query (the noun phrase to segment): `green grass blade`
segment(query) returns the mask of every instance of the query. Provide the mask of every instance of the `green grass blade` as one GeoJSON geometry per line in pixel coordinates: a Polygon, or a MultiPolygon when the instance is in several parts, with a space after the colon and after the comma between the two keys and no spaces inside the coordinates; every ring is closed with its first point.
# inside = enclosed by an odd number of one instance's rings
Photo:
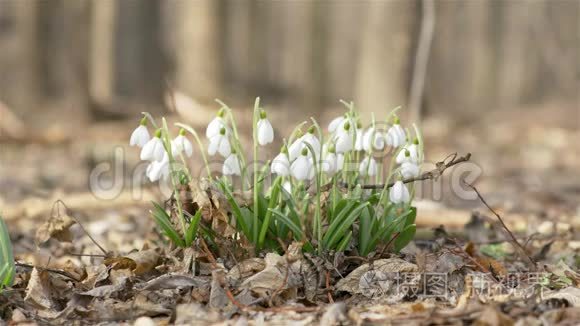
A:
{"type": "Polygon", "coordinates": [[[279,176],[275,181],[272,187],[268,208],[266,212],[260,229],[258,241],[258,249],[264,248],[263,247],[267,231],[270,225],[270,221],[272,214],[272,210],[276,205],[278,201],[278,196],[280,192],[280,185],[281,179],[279,176]]]}
{"type": "Polygon", "coordinates": [[[187,247],[191,246],[198,232],[198,229],[199,223],[201,219],[201,209],[199,209],[193,217],[192,215],[187,212],[183,212],[190,217],[190,225],[189,225],[185,235],[185,244],[187,247]]]}
{"type": "Polygon", "coordinates": [[[231,207],[233,215],[236,219],[237,224],[241,229],[244,235],[249,239],[251,239],[251,234],[250,229],[248,225],[245,220],[244,216],[240,207],[237,203],[232,193],[224,182],[218,179],[218,184],[221,189],[225,195],[227,200],[231,207]]]}
{"type": "Polygon", "coordinates": [[[399,252],[401,250],[410,243],[413,239],[415,235],[416,231],[416,227],[415,223],[410,225],[406,226],[404,230],[400,232],[398,237],[395,239],[394,244],[394,250],[395,252],[399,252]]]}
{"type": "MultiPolygon", "coordinates": [[[[354,206],[358,204],[358,203],[352,200],[348,201],[333,220],[324,235],[323,240],[324,243],[328,243],[329,239],[335,232],[335,231],[340,225],[349,212],[353,209],[354,206]]],[[[340,202],[339,205],[340,207],[340,202]]]]}
{"type": "Polygon", "coordinates": [[[0,275],[0,288],[11,286],[14,278],[15,269],[15,265],[12,246],[10,238],[7,227],[3,220],[1,216],[0,217],[0,265],[2,268],[0,275]]]}
{"type": "Polygon", "coordinates": [[[339,226],[331,235],[327,243],[326,244],[326,248],[329,249],[334,248],[335,244],[346,234],[348,230],[353,224],[360,215],[361,211],[370,204],[366,202],[353,209],[339,226]]]}
{"type": "Polygon", "coordinates": [[[158,204],[152,201],[155,210],[151,211],[153,217],[166,236],[171,240],[177,245],[181,247],[186,246],[183,240],[176,230],[175,230],[170,221],[170,217],[165,210],[158,204]]]}

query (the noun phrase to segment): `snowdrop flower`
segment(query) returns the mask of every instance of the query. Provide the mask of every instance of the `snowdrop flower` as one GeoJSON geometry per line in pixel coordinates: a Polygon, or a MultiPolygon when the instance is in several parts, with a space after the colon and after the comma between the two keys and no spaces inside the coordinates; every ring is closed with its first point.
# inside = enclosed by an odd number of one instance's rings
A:
{"type": "Polygon", "coordinates": [[[213,157],[218,151],[220,155],[226,158],[231,155],[231,146],[227,134],[225,127],[222,127],[217,135],[210,138],[210,142],[208,146],[208,154],[213,157]]]}
{"type": "Polygon", "coordinates": [[[272,142],[273,140],[274,134],[272,126],[268,119],[266,117],[266,112],[262,109],[260,113],[260,118],[257,124],[257,133],[258,143],[263,146],[272,142]]]}
{"type": "Polygon", "coordinates": [[[282,186],[283,189],[287,192],[291,194],[292,192],[292,186],[290,181],[285,181],[282,186]]]}
{"type": "MultiPolygon", "coordinates": [[[[319,140],[318,139],[314,134],[315,130],[315,126],[311,126],[306,134],[301,137],[302,143],[304,143],[308,144],[313,148],[317,158],[320,158],[321,149],[321,145],[319,140]]],[[[309,149],[309,154],[311,155],[310,151],[309,149]]]]}
{"type": "Polygon", "coordinates": [[[140,160],[156,161],[160,161],[164,158],[165,150],[162,140],[160,139],[161,135],[161,129],[156,131],[155,136],[146,143],[143,147],[140,154],[140,160]]]}
{"type": "Polygon", "coordinates": [[[286,146],[283,146],[280,153],[274,158],[271,164],[271,173],[275,173],[279,176],[286,176],[290,175],[290,163],[286,146]]]}
{"type": "Polygon", "coordinates": [[[215,118],[209,123],[207,128],[206,131],[206,137],[209,139],[219,134],[222,128],[226,128],[226,123],[224,119],[225,111],[224,107],[218,111],[218,112],[215,118]]]}
{"type": "Polygon", "coordinates": [[[310,177],[311,163],[310,159],[307,157],[308,151],[305,147],[301,153],[301,154],[292,164],[290,168],[292,176],[298,180],[306,180],[310,177]]]}
{"type": "Polygon", "coordinates": [[[356,136],[355,143],[354,147],[356,151],[361,151],[364,149],[363,142],[364,137],[363,134],[362,126],[359,121],[358,123],[357,121],[356,136]]]}
{"type": "Polygon", "coordinates": [[[235,151],[232,151],[230,155],[226,158],[222,167],[222,171],[223,175],[235,175],[240,176],[241,174],[241,166],[239,158],[235,151]]]}
{"type": "Polygon", "coordinates": [[[390,127],[386,134],[386,141],[388,145],[396,148],[401,146],[405,144],[406,142],[406,134],[404,130],[400,125],[400,121],[398,117],[396,117],[393,126],[390,127]]]}
{"type": "Polygon", "coordinates": [[[349,124],[348,122],[344,124],[342,131],[337,132],[335,139],[336,152],[339,153],[343,153],[349,151],[353,149],[352,136],[352,132],[349,132],[350,128],[350,122],[349,124]]]}
{"type": "Polygon", "coordinates": [[[421,163],[420,160],[419,149],[418,144],[418,140],[416,140],[413,144],[406,146],[399,152],[396,158],[396,163],[401,164],[405,162],[409,162],[417,164],[421,163]]]}
{"type": "Polygon", "coordinates": [[[191,143],[185,136],[185,131],[184,129],[180,129],[179,134],[176,138],[172,140],[171,146],[172,150],[172,154],[174,157],[178,156],[181,152],[185,152],[186,157],[191,157],[193,153],[193,148],[191,143]]]}
{"type": "Polygon", "coordinates": [[[130,146],[135,146],[142,147],[150,140],[150,136],[147,127],[146,128],[147,122],[147,118],[143,117],[140,122],[140,124],[132,133],[130,139],[130,146]]]}
{"type": "Polygon", "coordinates": [[[396,182],[390,190],[389,195],[390,201],[394,204],[399,204],[406,203],[410,201],[410,196],[409,192],[407,188],[404,183],[400,180],[396,182]]]}
{"type": "Polygon", "coordinates": [[[146,175],[152,183],[153,182],[157,181],[163,178],[167,178],[170,172],[169,167],[169,158],[166,151],[161,161],[152,161],[147,168],[146,175]]]}
{"type": "Polygon", "coordinates": [[[288,154],[290,162],[292,162],[301,155],[301,152],[304,146],[302,140],[302,136],[299,130],[299,133],[296,138],[288,148],[288,154]]]}
{"type": "Polygon", "coordinates": [[[330,175],[334,175],[338,170],[338,158],[335,152],[335,148],[332,144],[325,153],[324,158],[321,165],[321,170],[326,173],[330,175]]]}
{"type": "Polygon", "coordinates": [[[342,170],[344,165],[344,155],[339,153],[338,155],[337,153],[337,161],[336,159],[337,165],[337,172],[338,172],[342,170]]]}
{"type": "Polygon", "coordinates": [[[415,178],[413,177],[418,177],[420,173],[420,168],[416,163],[410,162],[403,162],[401,166],[401,168],[400,172],[404,179],[415,178]]]}
{"type": "Polygon", "coordinates": [[[346,119],[346,115],[344,115],[334,119],[329,123],[328,130],[331,133],[335,133],[339,127],[341,127],[344,121],[345,123],[346,119]]]}
{"type": "Polygon", "coordinates": [[[360,175],[364,177],[369,176],[374,176],[377,174],[378,170],[376,161],[370,156],[366,156],[361,162],[359,167],[359,171],[360,175]]]}
{"type": "Polygon", "coordinates": [[[383,150],[386,144],[384,137],[384,135],[379,132],[373,127],[371,127],[365,132],[362,143],[363,148],[366,152],[371,153],[376,150],[378,151],[383,150]]]}

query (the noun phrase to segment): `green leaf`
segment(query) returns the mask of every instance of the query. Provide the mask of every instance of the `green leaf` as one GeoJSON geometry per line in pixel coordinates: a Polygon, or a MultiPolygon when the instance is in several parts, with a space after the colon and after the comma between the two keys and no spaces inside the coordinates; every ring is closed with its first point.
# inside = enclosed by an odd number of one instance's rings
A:
{"type": "Polygon", "coordinates": [[[12,246],[10,238],[7,227],[0,215],[0,280],[0,289],[5,288],[3,287],[11,286],[14,278],[15,269],[15,265],[12,246]]]}
{"type": "Polygon", "coordinates": [[[359,216],[362,210],[370,204],[366,201],[364,204],[360,205],[352,210],[336,230],[334,230],[329,239],[326,243],[326,248],[329,249],[334,248],[334,246],[338,241],[342,237],[346,234],[348,230],[353,224],[359,216]]]}
{"type": "Polygon", "coordinates": [[[328,243],[329,239],[333,235],[335,231],[342,223],[347,215],[357,203],[356,201],[352,200],[346,200],[346,199],[338,203],[337,210],[339,213],[332,219],[331,223],[325,233],[323,240],[324,243],[328,243]]]}
{"type": "Polygon", "coordinates": [[[184,213],[190,217],[190,223],[185,235],[185,244],[187,247],[191,246],[198,232],[198,229],[199,223],[201,219],[201,209],[199,209],[194,216],[185,211],[184,213]]]}
{"type": "Polygon", "coordinates": [[[304,234],[300,226],[293,221],[281,212],[275,209],[270,209],[270,211],[280,219],[282,223],[284,223],[292,232],[294,236],[294,237],[297,241],[301,241],[305,239],[304,234]]]}
{"type": "Polygon", "coordinates": [[[394,250],[395,252],[399,252],[401,250],[410,243],[413,239],[415,235],[416,231],[416,224],[412,224],[407,226],[399,233],[399,236],[395,239],[394,244],[394,250]]]}
{"type": "Polygon", "coordinates": [[[270,198],[267,210],[265,214],[264,219],[262,223],[259,235],[258,244],[258,249],[263,248],[264,240],[265,242],[266,233],[270,225],[270,221],[272,214],[272,210],[276,205],[278,200],[278,196],[280,192],[280,185],[281,179],[279,176],[275,181],[272,187],[270,198]]]}
{"type": "Polygon", "coordinates": [[[344,251],[350,242],[350,241],[352,237],[352,231],[353,233],[352,229],[343,239],[339,244],[337,247],[337,251],[340,252],[344,251]]]}
{"type": "Polygon", "coordinates": [[[232,210],[232,213],[236,219],[237,224],[241,229],[243,233],[247,238],[251,239],[250,229],[248,224],[245,219],[240,207],[237,203],[234,197],[229,188],[222,180],[218,180],[218,185],[221,189],[225,195],[226,199],[230,205],[232,210]]]}
{"type": "Polygon", "coordinates": [[[165,235],[177,245],[182,247],[186,245],[181,237],[173,227],[170,221],[170,217],[165,210],[158,203],[152,202],[155,208],[151,212],[153,217],[165,235]]]}
{"type": "Polygon", "coordinates": [[[371,212],[371,206],[369,206],[362,211],[359,221],[359,244],[358,242],[359,248],[359,252],[361,256],[366,256],[371,251],[368,248],[373,230],[372,227],[373,222],[372,219],[376,219],[371,212]]]}

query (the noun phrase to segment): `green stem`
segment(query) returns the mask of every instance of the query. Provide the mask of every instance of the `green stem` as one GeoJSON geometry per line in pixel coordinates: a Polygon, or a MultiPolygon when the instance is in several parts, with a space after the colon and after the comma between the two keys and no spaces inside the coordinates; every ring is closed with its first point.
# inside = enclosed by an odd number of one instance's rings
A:
{"type": "Polygon", "coordinates": [[[260,99],[261,98],[257,97],[254,104],[253,117],[253,173],[253,194],[254,202],[253,204],[254,208],[253,233],[254,243],[258,242],[258,234],[259,230],[258,226],[259,218],[258,213],[259,215],[258,188],[258,167],[257,163],[258,157],[258,137],[257,126],[259,115],[259,109],[260,99]]]}
{"type": "Polygon", "coordinates": [[[181,201],[179,197],[179,191],[178,187],[179,183],[179,180],[177,180],[177,172],[174,168],[175,160],[172,154],[170,137],[169,132],[167,125],[166,119],[162,117],[163,129],[162,136],[164,144],[169,160],[170,176],[173,188],[174,195],[177,205],[178,213],[180,224],[182,228],[182,236],[185,236],[186,232],[186,228],[183,214],[183,210],[181,201]]]}

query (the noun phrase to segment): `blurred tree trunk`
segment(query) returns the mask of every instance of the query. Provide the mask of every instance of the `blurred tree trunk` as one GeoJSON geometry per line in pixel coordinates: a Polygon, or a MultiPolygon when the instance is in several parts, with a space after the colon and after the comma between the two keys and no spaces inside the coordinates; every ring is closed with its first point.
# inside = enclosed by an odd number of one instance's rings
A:
{"type": "Polygon", "coordinates": [[[408,89],[413,46],[417,21],[416,8],[416,3],[412,1],[400,0],[392,0],[390,1],[375,1],[365,2],[366,12],[360,21],[363,25],[361,51],[357,65],[356,83],[355,87],[356,97],[355,101],[359,109],[366,119],[370,118],[370,112],[385,113],[398,106],[405,106],[408,96],[408,89]]]}
{"type": "Polygon", "coordinates": [[[222,70],[223,56],[222,52],[221,27],[220,23],[221,19],[220,2],[212,0],[198,0],[196,1],[167,1],[162,3],[163,15],[163,37],[166,41],[167,50],[171,57],[170,59],[172,67],[173,82],[172,86],[197,100],[213,102],[213,99],[220,96],[223,85],[222,70]]]}
{"type": "Polygon", "coordinates": [[[426,88],[426,100],[428,107],[436,113],[440,110],[448,110],[454,114],[461,113],[468,116],[480,110],[495,105],[497,72],[495,68],[498,59],[497,46],[499,41],[495,38],[501,31],[497,29],[496,20],[499,2],[477,1],[468,2],[458,1],[439,1],[435,3],[437,18],[432,48],[432,57],[429,63],[426,88]]]}
{"type": "Polygon", "coordinates": [[[111,105],[114,95],[115,56],[114,55],[117,7],[114,2],[110,1],[92,0],[91,5],[90,47],[89,56],[89,81],[90,95],[92,100],[97,106],[106,107],[111,105]]]}
{"type": "Polygon", "coordinates": [[[0,5],[0,19],[3,26],[0,30],[0,100],[13,109],[21,118],[35,111],[41,92],[38,43],[38,9],[37,2],[31,1],[2,1],[0,5]]]}

